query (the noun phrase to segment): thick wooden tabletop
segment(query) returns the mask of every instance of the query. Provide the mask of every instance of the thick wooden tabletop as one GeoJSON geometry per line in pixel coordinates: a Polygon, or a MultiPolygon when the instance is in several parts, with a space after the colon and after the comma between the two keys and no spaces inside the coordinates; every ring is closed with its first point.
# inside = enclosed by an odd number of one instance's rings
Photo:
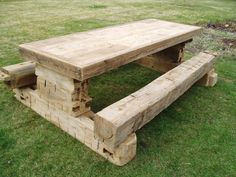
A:
{"type": "Polygon", "coordinates": [[[67,76],[80,80],[83,80],[105,72],[136,60],[140,58],[154,53],[188,40],[192,38],[201,31],[200,27],[193,26],[158,20],[154,19],[148,19],[140,21],[90,31],[77,33],[35,42],[20,45],[20,51],[25,59],[35,61],[49,68],[67,76]]]}

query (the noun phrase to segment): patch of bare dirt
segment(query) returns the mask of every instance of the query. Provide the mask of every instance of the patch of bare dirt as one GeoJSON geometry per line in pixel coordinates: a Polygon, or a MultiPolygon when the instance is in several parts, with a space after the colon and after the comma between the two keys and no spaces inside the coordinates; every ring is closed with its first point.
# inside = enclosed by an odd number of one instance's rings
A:
{"type": "Polygon", "coordinates": [[[231,48],[236,48],[236,39],[228,39],[224,38],[223,40],[222,38],[222,42],[226,45],[231,48]]]}
{"type": "Polygon", "coordinates": [[[228,21],[230,22],[215,23],[209,23],[205,26],[208,28],[215,29],[228,32],[232,32],[235,33],[236,31],[236,21],[228,21]]]}

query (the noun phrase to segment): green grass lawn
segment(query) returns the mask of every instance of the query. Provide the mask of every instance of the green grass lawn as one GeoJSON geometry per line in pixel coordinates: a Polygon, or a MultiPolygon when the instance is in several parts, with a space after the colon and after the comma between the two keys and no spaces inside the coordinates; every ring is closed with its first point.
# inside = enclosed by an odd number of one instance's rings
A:
{"type": "MultiPolygon", "coordinates": [[[[124,167],[118,167],[113,165],[70,136],[15,100],[13,93],[2,84],[0,84],[0,176],[24,176],[79,176],[83,177],[90,176],[108,177],[123,176],[213,176],[236,176],[236,52],[235,45],[231,46],[225,44],[223,40],[231,39],[236,40],[236,33],[217,29],[205,29],[204,33],[187,46],[187,57],[207,49],[219,52],[216,68],[219,75],[219,80],[216,86],[212,88],[206,88],[198,86],[194,86],[172,105],[160,114],[150,123],[137,132],[138,142],[136,158],[124,167]]],[[[18,52],[18,44],[81,31],[148,18],[156,18],[189,24],[196,24],[205,26],[209,23],[218,24],[236,23],[236,0],[194,0],[190,1],[184,0],[111,0],[81,1],[23,0],[0,0],[0,66],[17,63],[23,61],[18,52]]],[[[92,110],[97,111],[112,103],[137,90],[159,76],[158,73],[134,64],[130,64],[98,77],[91,79],[90,95],[93,97],[92,110]]]]}

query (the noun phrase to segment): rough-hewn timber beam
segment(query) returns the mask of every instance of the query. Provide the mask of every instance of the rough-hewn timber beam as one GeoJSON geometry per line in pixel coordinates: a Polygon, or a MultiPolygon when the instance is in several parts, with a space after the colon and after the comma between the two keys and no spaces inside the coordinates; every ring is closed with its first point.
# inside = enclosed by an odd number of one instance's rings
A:
{"type": "Polygon", "coordinates": [[[134,62],[140,65],[151,69],[157,71],[161,73],[163,73],[167,72],[177,66],[183,61],[184,55],[184,50],[185,44],[192,41],[193,40],[189,40],[182,43],[178,44],[174,46],[161,51],[151,55],[147,56],[136,61],[134,62]]]}
{"type": "Polygon", "coordinates": [[[35,63],[33,62],[24,62],[22,63],[16,64],[0,68],[0,79],[4,81],[6,85],[10,86],[12,88],[17,88],[25,86],[32,85],[36,83],[35,67],[35,63]]]}
{"type": "Polygon", "coordinates": [[[82,115],[78,117],[74,117],[50,104],[49,104],[43,99],[39,97],[37,91],[28,88],[24,89],[14,89],[15,95],[18,100],[27,106],[31,108],[36,112],[46,119],[54,124],[87,146],[91,149],[110,161],[115,164],[121,166],[127,163],[135,157],[136,153],[136,147],[137,141],[135,133],[131,134],[127,139],[116,148],[112,150],[108,147],[101,141],[95,137],[94,132],[94,122],[91,117],[92,113],[87,113],[82,115]]]}
{"type": "Polygon", "coordinates": [[[213,68],[214,62],[214,56],[210,54],[205,53],[201,53],[191,59],[186,61],[163,75],[141,89],[134,93],[109,106],[98,112],[95,118],[95,133],[105,144],[111,148],[115,148],[122,142],[131,134],[151,120],[158,114],[172,103],[193,85],[197,81],[213,68]]]}

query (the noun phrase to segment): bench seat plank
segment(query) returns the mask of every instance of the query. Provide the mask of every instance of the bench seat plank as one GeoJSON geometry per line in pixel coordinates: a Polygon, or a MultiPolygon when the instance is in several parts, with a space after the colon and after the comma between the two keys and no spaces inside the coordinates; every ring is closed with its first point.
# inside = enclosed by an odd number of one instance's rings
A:
{"type": "Polygon", "coordinates": [[[8,86],[12,88],[16,88],[25,86],[34,85],[36,82],[35,67],[35,63],[33,62],[25,62],[17,64],[16,64],[0,68],[0,80],[3,80],[8,86]]]}
{"type": "Polygon", "coordinates": [[[97,75],[144,57],[188,40],[192,38],[201,31],[200,27],[193,26],[158,20],[154,19],[149,19],[140,21],[90,31],[77,33],[35,42],[23,44],[19,46],[21,53],[26,60],[31,60],[36,61],[45,66],[72,78],[80,80],[84,80],[97,75]]]}
{"type": "Polygon", "coordinates": [[[210,54],[205,53],[201,53],[191,59],[186,61],[155,80],[141,89],[111,105],[98,112],[95,121],[95,131],[98,137],[100,137],[104,143],[108,145],[111,149],[115,147],[125,140],[130,133],[134,132],[141,127],[151,120],[158,114],[162,111],[172,103],[186,91],[197,81],[213,68],[214,61],[214,56],[210,54]]]}

